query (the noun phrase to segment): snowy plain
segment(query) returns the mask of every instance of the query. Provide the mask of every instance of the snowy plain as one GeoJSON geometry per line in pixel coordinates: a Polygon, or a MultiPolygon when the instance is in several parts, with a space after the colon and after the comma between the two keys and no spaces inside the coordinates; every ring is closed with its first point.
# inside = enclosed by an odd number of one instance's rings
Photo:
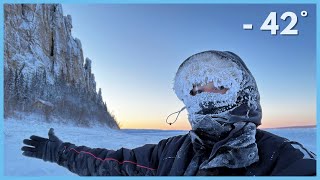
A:
{"type": "MultiPolygon", "coordinates": [[[[21,150],[20,150],[23,145],[22,141],[32,135],[36,135],[46,137],[50,127],[54,128],[57,136],[63,141],[71,142],[77,145],[83,145],[94,148],[104,148],[116,150],[122,147],[130,148],[129,149],[141,146],[145,144],[155,144],[162,140],[173,136],[187,133],[189,131],[177,130],[148,130],[136,129],[115,130],[104,127],[94,126],[91,128],[78,127],[71,124],[64,124],[56,122],[48,123],[43,121],[41,116],[27,115],[22,119],[10,118],[4,120],[4,175],[7,176],[76,176],[75,175],[59,165],[32,158],[24,157],[21,150]]],[[[283,128],[281,129],[266,129],[268,131],[281,136],[301,143],[308,149],[315,153],[316,153],[316,128],[283,128]]]]}

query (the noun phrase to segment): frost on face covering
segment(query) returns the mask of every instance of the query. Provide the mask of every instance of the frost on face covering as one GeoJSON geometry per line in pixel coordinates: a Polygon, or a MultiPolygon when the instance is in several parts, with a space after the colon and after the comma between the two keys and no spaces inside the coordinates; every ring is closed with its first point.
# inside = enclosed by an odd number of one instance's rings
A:
{"type": "Polygon", "coordinates": [[[190,57],[181,64],[176,75],[174,85],[175,92],[180,100],[182,100],[185,105],[188,112],[190,122],[192,127],[201,121],[205,116],[209,116],[220,122],[233,123],[239,121],[252,122],[260,126],[261,121],[261,109],[259,101],[259,95],[255,80],[241,59],[237,56],[227,52],[211,51],[201,52],[190,57]],[[217,89],[222,87],[227,89],[226,93],[224,94],[209,92],[204,92],[194,95],[189,95],[194,86],[202,86],[212,82],[217,89]]]}
{"type": "MultiPolygon", "coordinates": [[[[256,83],[252,75],[242,60],[236,55],[230,52],[212,51],[206,51],[194,55],[190,57],[181,64],[175,77],[174,84],[174,90],[179,99],[183,101],[188,112],[188,118],[193,130],[189,133],[193,144],[201,144],[201,146],[209,146],[211,150],[210,156],[206,158],[200,166],[200,169],[205,169],[219,167],[239,168],[248,166],[259,160],[257,145],[255,141],[256,127],[261,124],[262,113],[260,103],[260,98],[256,83]],[[211,89],[222,89],[225,91],[201,91],[193,94],[195,88],[212,86],[211,89]]],[[[191,167],[190,172],[192,175],[192,169],[191,167]]]]}

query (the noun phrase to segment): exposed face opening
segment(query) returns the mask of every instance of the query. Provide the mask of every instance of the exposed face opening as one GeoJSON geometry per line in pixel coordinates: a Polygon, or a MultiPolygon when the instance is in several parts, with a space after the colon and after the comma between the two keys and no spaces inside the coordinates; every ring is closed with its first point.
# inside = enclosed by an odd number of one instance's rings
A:
{"type": "Polygon", "coordinates": [[[190,91],[190,95],[194,96],[203,92],[217,93],[221,94],[225,94],[229,89],[224,87],[225,86],[221,86],[215,87],[213,82],[211,82],[207,84],[202,86],[198,85],[193,85],[193,89],[190,91]]]}

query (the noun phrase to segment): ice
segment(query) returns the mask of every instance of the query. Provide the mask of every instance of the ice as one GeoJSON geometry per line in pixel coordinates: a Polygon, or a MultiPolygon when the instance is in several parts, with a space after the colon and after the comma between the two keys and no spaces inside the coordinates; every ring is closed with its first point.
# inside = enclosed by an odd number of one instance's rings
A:
{"type": "MultiPolygon", "coordinates": [[[[240,91],[240,84],[243,79],[243,75],[242,72],[234,62],[227,61],[220,59],[213,54],[206,53],[202,55],[196,55],[193,60],[185,61],[182,68],[177,72],[175,79],[174,89],[177,95],[180,100],[184,101],[185,104],[199,104],[209,99],[220,105],[217,106],[224,106],[236,103],[237,97],[237,92],[240,91]],[[201,86],[206,84],[212,81],[216,87],[223,86],[229,90],[225,94],[207,93],[202,93],[196,96],[190,96],[189,92],[193,87],[194,83],[201,86]]],[[[198,106],[188,106],[187,108],[189,113],[193,113],[197,112],[202,109],[198,106]]]]}

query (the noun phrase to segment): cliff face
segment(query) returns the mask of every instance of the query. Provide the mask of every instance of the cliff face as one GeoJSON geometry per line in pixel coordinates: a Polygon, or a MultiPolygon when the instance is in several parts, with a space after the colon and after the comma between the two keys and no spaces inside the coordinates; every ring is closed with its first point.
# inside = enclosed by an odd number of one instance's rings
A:
{"type": "Polygon", "coordinates": [[[4,4],[4,53],[5,105],[5,115],[9,115],[16,110],[25,111],[35,111],[34,103],[45,113],[48,119],[52,115],[58,115],[65,118],[74,119],[80,123],[88,125],[93,121],[103,122],[112,127],[118,128],[117,123],[107,110],[106,104],[102,101],[101,90],[97,94],[95,78],[91,68],[91,61],[88,57],[84,60],[82,46],[80,40],[72,37],[71,31],[72,27],[72,19],[70,15],[64,16],[61,4],[4,4]],[[47,107],[46,104],[52,104],[52,107],[47,107]]]}
{"type": "Polygon", "coordinates": [[[33,4],[26,4],[10,5],[4,5],[5,27],[5,41],[4,64],[5,68],[20,68],[24,64],[23,74],[31,74],[38,70],[46,70],[49,83],[54,83],[54,76],[59,76],[62,72],[66,77],[66,81],[70,82],[74,81],[74,83],[79,84],[84,88],[92,92],[96,92],[96,85],[94,76],[91,72],[91,60],[87,58],[84,65],[83,51],[80,40],[72,37],[71,33],[72,25],[72,19],[70,15],[64,16],[63,17],[62,6],[58,4],[47,5],[33,4]]]}

